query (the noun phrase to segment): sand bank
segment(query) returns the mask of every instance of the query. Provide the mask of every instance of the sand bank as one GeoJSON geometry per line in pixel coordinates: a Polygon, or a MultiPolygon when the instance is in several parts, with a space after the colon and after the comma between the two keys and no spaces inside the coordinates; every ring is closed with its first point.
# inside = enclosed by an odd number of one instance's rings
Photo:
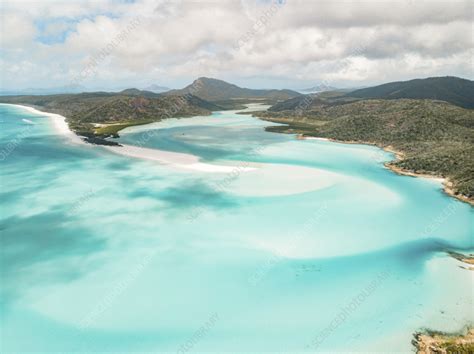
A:
{"type": "Polygon", "coordinates": [[[474,200],[460,194],[456,194],[453,188],[454,186],[453,182],[447,178],[440,176],[430,174],[426,174],[409,171],[393,165],[393,162],[403,160],[405,156],[403,152],[395,149],[391,146],[383,146],[377,143],[364,141],[347,141],[328,138],[322,138],[302,135],[301,137],[297,137],[298,139],[321,140],[347,144],[372,145],[391,153],[395,154],[395,161],[391,161],[384,164],[385,167],[395,173],[406,176],[427,178],[435,180],[439,182],[443,185],[443,191],[450,196],[474,206],[474,200]]]}
{"type": "MultiPolygon", "coordinates": [[[[188,169],[205,172],[230,173],[234,171],[238,166],[217,165],[200,162],[200,158],[194,155],[174,152],[160,150],[129,145],[124,145],[120,146],[101,146],[105,149],[114,153],[130,157],[143,159],[157,162],[181,169],[188,169]]],[[[244,171],[250,171],[256,169],[253,167],[244,167],[238,169],[244,171]]]]}
{"type": "Polygon", "coordinates": [[[261,165],[261,168],[247,173],[234,181],[229,192],[244,196],[274,196],[291,195],[318,190],[330,187],[345,180],[345,176],[324,170],[310,167],[266,163],[261,165]]]}

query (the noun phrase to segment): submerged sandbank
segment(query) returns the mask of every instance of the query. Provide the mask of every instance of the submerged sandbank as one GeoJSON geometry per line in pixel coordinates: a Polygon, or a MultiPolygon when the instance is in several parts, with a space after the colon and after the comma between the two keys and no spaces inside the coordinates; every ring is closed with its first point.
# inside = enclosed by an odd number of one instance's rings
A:
{"type": "Polygon", "coordinates": [[[443,191],[450,196],[474,206],[474,200],[466,196],[460,194],[456,194],[453,188],[454,184],[447,178],[442,176],[424,173],[420,173],[403,169],[403,168],[393,165],[394,162],[403,160],[405,156],[403,152],[396,149],[392,146],[383,146],[377,143],[364,141],[353,141],[351,140],[347,141],[327,138],[308,136],[301,134],[296,139],[309,140],[315,140],[335,142],[345,144],[368,145],[374,146],[391,153],[395,155],[395,160],[384,163],[384,166],[388,169],[397,174],[405,176],[428,178],[440,182],[443,186],[443,191]]]}
{"type": "Polygon", "coordinates": [[[263,163],[259,169],[247,173],[234,182],[232,186],[232,193],[242,196],[257,196],[262,197],[291,195],[324,189],[349,180],[347,176],[317,168],[310,167],[281,164],[263,163]]]}
{"type": "MultiPolygon", "coordinates": [[[[119,146],[102,146],[102,148],[117,154],[130,157],[143,159],[153,161],[172,166],[177,168],[188,169],[205,172],[230,173],[234,171],[238,166],[217,165],[206,163],[201,163],[199,157],[191,154],[187,154],[154,149],[141,147],[130,145],[123,145],[119,146]]],[[[256,169],[253,167],[242,167],[241,171],[250,171],[256,169]]]]}

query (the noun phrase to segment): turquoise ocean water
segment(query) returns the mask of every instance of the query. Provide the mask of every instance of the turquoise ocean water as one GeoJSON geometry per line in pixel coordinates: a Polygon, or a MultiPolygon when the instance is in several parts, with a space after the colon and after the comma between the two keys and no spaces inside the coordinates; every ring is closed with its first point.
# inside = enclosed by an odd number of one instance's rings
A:
{"type": "Polygon", "coordinates": [[[13,352],[233,352],[411,352],[412,332],[424,328],[456,332],[473,321],[472,274],[444,252],[448,249],[469,252],[473,250],[473,208],[444,194],[439,181],[399,176],[382,167],[393,156],[374,147],[313,140],[298,140],[293,136],[263,131],[270,123],[233,112],[216,112],[212,116],[170,120],[124,130],[120,143],[197,155],[207,164],[233,166],[232,172],[205,172],[116,155],[98,146],[74,145],[55,133],[49,118],[10,106],[0,106],[1,281],[0,286],[0,352],[13,352]]]}

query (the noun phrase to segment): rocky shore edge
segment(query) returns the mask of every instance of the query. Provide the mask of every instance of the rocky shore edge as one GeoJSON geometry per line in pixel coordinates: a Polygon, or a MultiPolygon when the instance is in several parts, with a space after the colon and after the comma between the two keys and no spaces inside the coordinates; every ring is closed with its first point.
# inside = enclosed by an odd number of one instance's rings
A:
{"type": "Polygon", "coordinates": [[[437,331],[426,330],[415,333],[412,342],[416,349],[418,354],[449,354],[453,353],[462,354],[467,354],[474,353],[474,327],[466,327],[461,332],[452,334],[453,333],[435,332],[437,331]]]}

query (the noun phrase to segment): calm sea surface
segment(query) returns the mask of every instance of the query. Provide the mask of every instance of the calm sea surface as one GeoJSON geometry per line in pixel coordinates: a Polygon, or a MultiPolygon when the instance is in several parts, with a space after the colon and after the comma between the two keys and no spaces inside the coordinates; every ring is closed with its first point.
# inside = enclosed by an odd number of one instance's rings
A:
{"type": "Polygon", "coordinates": [[[313,140],[297,140],[294,136],[264,132],[264,126],[272,124],[234,112],[216,112],[212,116],[170,120],[124,130],[120,143],[196,155],[206,164],[233,166],[230,172],[205,172],[116,155],[98,146],[74,145],[55,133],[49,118],[10,106],[0,106],[0,242],[0,352],[263,352],[347,351],[410,352],[413,332],[424,327],[451,332],[473,322],[472,274],[443,251],[447,249],[469,252],[473,250],[473,208],[445,195],[439,181],[398,176],[382,166],[394,156],[374,147],[313,140]]]}

